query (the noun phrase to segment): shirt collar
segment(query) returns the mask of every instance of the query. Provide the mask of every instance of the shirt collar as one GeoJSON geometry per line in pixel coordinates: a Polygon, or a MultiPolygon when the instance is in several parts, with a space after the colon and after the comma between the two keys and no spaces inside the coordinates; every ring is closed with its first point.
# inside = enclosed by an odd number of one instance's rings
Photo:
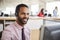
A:
{"type": "Polygon", "coordinates": [[[19,29],[21,29],[24,28],[15,21],[15,26],[19,29]]]}

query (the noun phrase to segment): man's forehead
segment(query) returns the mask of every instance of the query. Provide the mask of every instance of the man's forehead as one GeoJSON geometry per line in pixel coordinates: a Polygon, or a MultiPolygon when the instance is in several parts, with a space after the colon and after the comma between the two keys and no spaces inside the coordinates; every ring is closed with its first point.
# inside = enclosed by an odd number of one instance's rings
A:
{"type": "Polygon", "coordinates": [[[25,7],[21,7],[20,10],[29,10],[29,8],[25,7]]]}
{"type": "Polygon", "coordinates": [[[21,12],[26,11],[24,12],[29,12],[29,8],[25,7],[21,7],[20,10],[21,12]]]}

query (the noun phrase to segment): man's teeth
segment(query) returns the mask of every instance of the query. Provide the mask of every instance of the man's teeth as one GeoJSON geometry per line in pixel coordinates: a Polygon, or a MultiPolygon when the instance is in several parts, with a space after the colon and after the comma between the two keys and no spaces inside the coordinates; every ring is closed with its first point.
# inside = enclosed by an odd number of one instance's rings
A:
{"type": "Polygon", "coordinates": [[[27,21],[27,19],[24,19],[24,21],[27,21]]]}

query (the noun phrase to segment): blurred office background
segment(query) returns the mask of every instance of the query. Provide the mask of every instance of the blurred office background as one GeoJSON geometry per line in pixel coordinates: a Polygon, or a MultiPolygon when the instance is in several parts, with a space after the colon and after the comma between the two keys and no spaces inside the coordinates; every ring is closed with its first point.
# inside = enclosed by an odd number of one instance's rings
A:
{"type": "Polygon", "coordinates": [[[59,0],[0,0],[0,13],[1,11],[5,13],[3,14],[14,15],[15,11],[15,9],[16,5],[22,3],[27,4],[30,8],[30,15],[36,15],[40,12],[41,8],[43,8],[48,11],[48,14],[52,14],[53,16],[53,12],[52,12],[56,5],[58,8],[58,15],[60,15],[59,12],[60,14],[59,8],[60,10],[60,4],[59,6],[60,2],[59,0]]]}
{"type": "Polygon", "coordinates": [[[30,14],[30,16],[31,20],[30,18],[26,26],[30,28],[31,30],[32,28],[31,35],[31,40],[39,40],[40,38],[41,37],[41,39],[42,40],[42,37],[40,35],[41,34],[43,33],[40,33],[42,26],[45,25],[49,26],[50,24],[50,26],[54,25],[58,25],[59,24],[60,26],[60,7],[59,3],[60,5],[60,0],[0,0],[0,31],[4,31],[3,30],[5,27],[6,26],[12,23],[16,20],[15,17],[15,9],[16,5],[21,4],[21,3],[25,4],[29,6],[30,14]],[[47,14],[51,14],[52,16],[52,17],[48,17],[42,18],[44,17],[38,17],[37,15],[43,7],[44,9],[44,13],[46,13],[45,11],[47,10],[47,14]],[[58,16],[59,17],[55,18],[57,17],[53,18],[53,9],[55,8],[56,5],[58,8],[58,14],[57,12],[58,16]],[[48,19],[49,19],[49,20],[48,21],[48,19]],[[36,34],[35,35],[35,33],[36,33],[36,34]]]}

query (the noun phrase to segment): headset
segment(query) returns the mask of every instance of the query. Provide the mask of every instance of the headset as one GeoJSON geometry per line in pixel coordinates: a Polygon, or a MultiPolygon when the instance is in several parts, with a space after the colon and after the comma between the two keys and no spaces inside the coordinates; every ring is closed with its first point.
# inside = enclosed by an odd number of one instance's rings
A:
{"type": "Polygon", "coordinates": [[[18,15],[19,12],[18,12],[21,7],[27,7],[28,9],[28,6],[24,4],[20,4],[16,6],[15,15],[15,16],[19,16],[18,15]]]}

